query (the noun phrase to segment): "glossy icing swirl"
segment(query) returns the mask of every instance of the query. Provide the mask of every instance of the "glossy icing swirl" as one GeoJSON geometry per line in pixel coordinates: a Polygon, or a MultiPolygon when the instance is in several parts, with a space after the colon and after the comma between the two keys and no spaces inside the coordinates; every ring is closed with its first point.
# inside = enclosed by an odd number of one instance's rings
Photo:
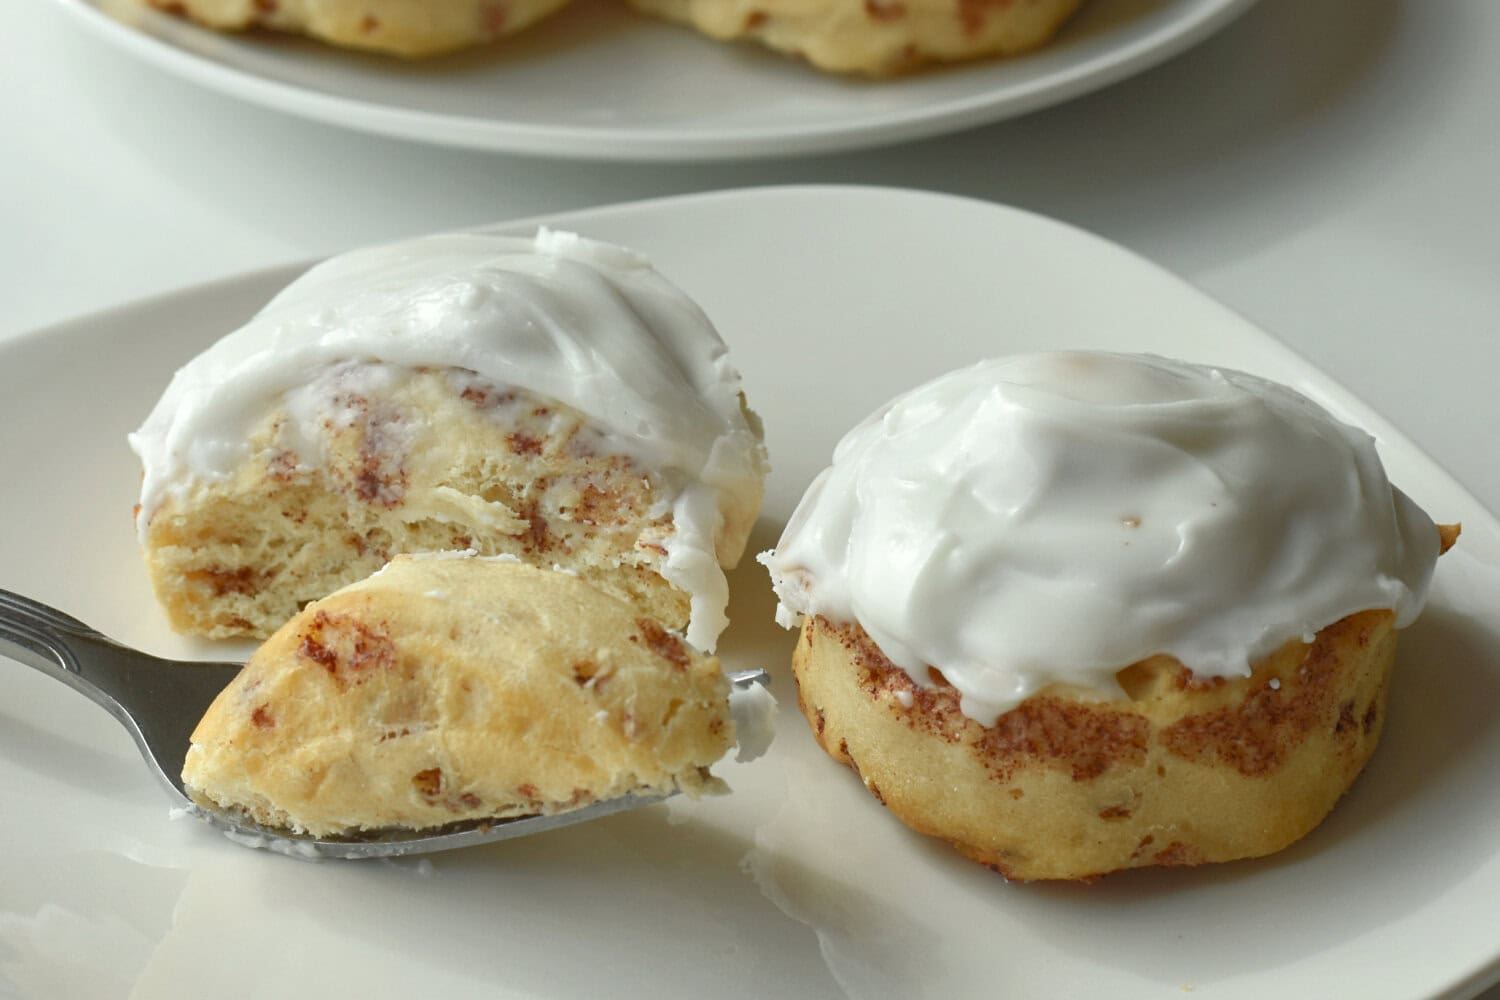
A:
{"type": "Polygon", "coordinates": [[[1398,626],[1410,623],[1421,609],[1438,552],[1439,534],[1426,514],[1388,481],[1370,435],[1338,421],[1298,392],[1250,375],[1148,356],[1060,351],[1000,358],[947,374],[896,399],[849,432],[799,505],[775,550],[762,555],[781,601],[777,619],[788,627],[804,614],[862,625],[890,659],[925,685],[932,665],[960,692],[964,712],[987,724],[1041,688],[1063,684],[1097,697],[1123,696],[1114,675],[1123,667],[1153,654],[1172,654],[1200,676],[1248,676],[1252,661],[1358,610],[1393,608],[1398,626]]]}

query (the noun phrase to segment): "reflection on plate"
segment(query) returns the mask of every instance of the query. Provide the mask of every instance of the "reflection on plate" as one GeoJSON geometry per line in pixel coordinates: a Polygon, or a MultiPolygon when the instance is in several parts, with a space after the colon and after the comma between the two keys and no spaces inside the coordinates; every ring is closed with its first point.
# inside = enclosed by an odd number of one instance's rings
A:
{"type": "MultiPolygon", "coordinates": [[[[1500,972],[1491,916],[1500,888],[1500,786],[1491,778],[1500,747],[1500,570],[1500,524],[1384,421],[1281,345],[1181,282],[1111,244],[1036,216],[959,199],[893,191],[824,188],[736,192],[596,210],[545,221],[641,248],[709,310],[734,348],[752,400],[765,417],[774,470],[755,544],[766,547],[844,428],[901,388],[984,355],[1055,346],[1148,350],[1241,367],[1298,385],[1377,434],[1393,478],[1436,515],[1465,522],[1462,544],[1442,560],[1430,610],[1405,638],[1384,746],[1334,816],[1294,849],[1264,860],[1201,869],[1127,872],[1088,887],[1012,885],[905,829],[816,748],[795,707],[786,660],[793,638],[770,624],[773,604],[762,570],[749,560],[735,573],[727,665],[770,667],[782,708],[779,740],[765,760],[722,768],[737,793],[725,799],[670,804],[535,838],[404,863],[311,864],[234,847],[192,821],[175,822],[124,733],[97,707],[35,672],[0,663],[0,983],[25,997],[86,996],[85,986],[132,997],[331,995],[714,997],[1061,996],[1162,997],[1192,986],[1194,997],[1457,995],[1500,972]]],[[[150,597],[129,521],[138,470],[124,442],[177,365],[239,322],[298,270],[286,267],[135,304],[0,344],[0,586],[30,593],[145,649],[175,656],[206,654],[208,646],[169,635],[150,597]]]]}
{"type": "Polygon", "coordinates": [[[834,151],[933,135],[1006,118],[1075,97],[1154,65],[1205,38],[1255,0],[1090,0],[1052,46],[1026,57],[965,65],[888,83],[833,78],[752,45],[717,45],[687,30],[632,14],[619,0],[584,0],[500,46],[425,62],[405,62],[345,52],[296,38],[222,35],[138,6],[138,0],[59,0],[65,8],[124,50],[207,87],[318,121],[426,142],[512,152],[598,159],[705,159],[834,151]]]}

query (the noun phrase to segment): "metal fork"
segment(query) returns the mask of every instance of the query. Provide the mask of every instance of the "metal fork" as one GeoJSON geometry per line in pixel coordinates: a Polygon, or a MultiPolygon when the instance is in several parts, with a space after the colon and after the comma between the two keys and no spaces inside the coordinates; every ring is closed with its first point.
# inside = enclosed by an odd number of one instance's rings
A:
{"type": "MultiPolygon", "coordinates": [[[[8,591],[0,590],[0,655],[9,656],[67,684],[106,709],[127,729],[150,768],[166,789],[176,807],[211,824],[235,843],[300,857],[365,858],[423,854],[539,833],[663,801],[666,795],[624,795],[553,815],[456,823],[432,831],[382,830],[335,838],[318,838],[263,826],[229,811],[206,807],[189,798],[180,778],[193,729],[215,697],[241,669],[240,664],[187,662],[162,659],[124,646],[60,611],[8,591]]],[[[769,682],[765,670],[731,673],[732,688],[741,692],[769,682]]]]}

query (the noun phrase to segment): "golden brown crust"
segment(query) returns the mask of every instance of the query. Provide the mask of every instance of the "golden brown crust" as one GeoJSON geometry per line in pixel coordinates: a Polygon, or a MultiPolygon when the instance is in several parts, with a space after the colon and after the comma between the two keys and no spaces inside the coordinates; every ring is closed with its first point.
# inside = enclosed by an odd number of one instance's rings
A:
{"type": "Polygon", "coordinates": [[[748,39],[802,58],[821,70],[883,77],[908,72],[927,64],[1022,53],[1048,43],[1080,4],[1078,0],[731,0],[632,0],[635,6],[647,12],[692,26],[718,40],[748,39]]]}
{"type": "Polygon", "coordinates": [[[1286,847],[1317,825],[1356,778],[1379,739],[1396,639],[1391,612],[1371,611],[1350,616],[1320,631],[1312,644],[1291,643],[1258,664],[1250,677],[1201,681],[1170,657],[1152,657],[1119,672],[1126,699],[1094,701],[1053,689],[1032,697],[987,728],[960,712],[958,693],[935,673],[933,685],[916,685],[859,627],[808,618],[792,659],[801,706],[825,752],[858,772],[867,788],[908,826],[951,841],[962,853],[1018,879],[1088,879],[1114,870],[1153,865],[1187,865],[1265,855],[1286,847]]]}
{"type": "Polygon", "coordinates": [[[563,6],[567,0],[143,0],[149,5],[223,31],[261,28],[305,34],[335,45],[407,57],[429,56],[472,45],[483,44],[517,32],[563,6]]]}
{"type": "MultiPolygon", "coordinates": [[[[926,64],[1023,53],[1047,43],[1082,0],[633,0],[641,10],[690,25],[716,40],[753,39],[777,50],[800,56],[822,70],[884,76],[908,72],[926,64]]],[[[261,28],[305,34],[338,46],[408,57],[422,57],[492,41],[517,32],[562,7],[567,0],[135,0],[223,31],[261,28]]]]}

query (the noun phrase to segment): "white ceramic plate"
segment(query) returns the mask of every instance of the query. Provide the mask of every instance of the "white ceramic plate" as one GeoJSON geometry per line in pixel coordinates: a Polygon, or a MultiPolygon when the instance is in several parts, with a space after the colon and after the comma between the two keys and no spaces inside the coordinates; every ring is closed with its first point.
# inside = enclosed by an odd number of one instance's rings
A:
{"type": "Polygon", "coordinates": [[[1052,47],[1018,59],[986,62],[884,83],[832,78],[754,46],[715,44],[686,30],[633,14],[618,0],[579,0],[562,14],[490,50],[413,63],[342,52],[295,38],[220,35],[141,7],[138,0],[59,0],[69,11],[123,49],[191,80],[235,96],[323,122],[422,141],[503,151],[599,159],[706,159],[841,150],[932,135],[1005,118],[1077,96],[1160,62],[1206,37],[1254,0],[1091,0],[1052,47]]]}
{"type": "MultiPolygon", "coordinates": [[[[192,820],[174,821],[122,729],[94,705],[40,674],[0,660],[0,989],[24,998],[325,996],[708,997],[1068,996],[1253,998],[1458,996],[1500,973],[1493,912],[1500,890],[1500,729],[1499,524],[1393,428],[1275,340],[1163,271],[1100,239],[1022,212],[942,196],[866,189],[771,189],[644,203],[545,220],[643,249],[705,305],[731,343],[766,427],[775,469],[755,544],[766,547],[843,429],[902,387],[985,355],[1062,345],[1154,351],[1237,366],[1297,384],[1375,432],[1394,478],[1435,514],[1465,522],[1462,544],[1441,561],[1431,607],[1404,640],[1385,743],[1350,795],[1319,830],[1280,856],[1244,864],[1118,874],[1089,887],[1010,884],[901,826],[813,744],[788,685],[789,636],[770,624],[772,601],[762,571],[749,561],[734,576],[727,663],[770,667],[782,706],[779,740],[765,760],[721,768],[737,792],[726,799],[673,803],[536,838],[402,863],[310,863],[238,848],[192,820]]],[[[130,523],[138,470],[124,442],[178,364],[233,327],[299,269],[288,266],[130,305],[0,345],[0,587],[28,592],[145,649],[176,656],[225,652],[169,635],[147,590],[130,523]]]]}

